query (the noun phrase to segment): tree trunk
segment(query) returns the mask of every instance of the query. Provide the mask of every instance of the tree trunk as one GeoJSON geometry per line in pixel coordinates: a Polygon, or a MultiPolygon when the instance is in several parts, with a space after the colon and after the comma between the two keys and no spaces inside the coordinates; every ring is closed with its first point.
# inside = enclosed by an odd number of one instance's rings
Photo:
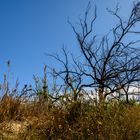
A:
{"type": "Polygon", "coordinates": [[[127,91],[125,94],[126,94],[126,103],[129,104],[129,99],[127,91]]]}
{"type": "Polygon", "coordinates": [[[77,101],[77,95],[78,97],[77,92],[76,90],[75,90],[73,91],[74,97],[74,101],[77,101]]]}
{"type": "Polygon", "coordinates": [[[101,104],[105,102],[104,92],[104,88],[101,86],[99,86],[98,93],[99,101],[99,105],[101,102],[101,104]]]}

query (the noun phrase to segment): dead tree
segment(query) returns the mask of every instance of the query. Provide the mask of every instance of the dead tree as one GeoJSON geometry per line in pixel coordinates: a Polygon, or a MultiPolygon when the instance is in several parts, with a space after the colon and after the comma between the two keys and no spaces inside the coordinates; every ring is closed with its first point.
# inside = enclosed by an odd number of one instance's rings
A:
{"type": "MultiPolygon", "coordinates": [[[[110,95],[127,86],[140,82],[140,50],[138,45],[140,40],[134,40],[134,36],[140,34],[140,32],[135,30],[140,22],[140,3],[134,4],[134,6],[127,20],[125,22],[118,14],[118,6],[115,11],[107,10],[118,19],[118,22],[114,28],[113,28],[111,33],[103,36],[99,43],[97,39],[97,34],[93,34],[94,27],[94,23],[97,17],[96,10],[96,6],[91,20],[89,16],[90,8],[90,4],[89,4],[85,13],[84,18],[79,21],[81,31],[78,26],[78,29],[69,22],[76,36],[77,41],[78,41],[81,52],[82,58],[81,57],[82,62],[77,60],[78,59],[73,59],[74,65],[70,68],[68,64],[68,55],[64,49],[63,51],[65,56],[65,60],[61,59],[58,57],[54,56],[57,60],[63,64],[64,68],[57,73],[73,91],[75,95],[75,101],[77,96],[82,89],[86,87],[97,89],[98,94],[99,98],[99,102],[104,102],[105,98],[110,95]],[[73,85],[74,81],[76,82],[76,89],[73,85]],[[83,81],[86,78],[88,82],[83,81]]],[[[128,101],[128,96],[127,99],[128,101]]]]}
{"type": "Polygon", "coordinates": [[[89,85],[83,84],[83,73],[81,69],[83,64],[81,66],[80,62],[77,62],[75,58],[72,55],[72,59],[74,63],[73,65],[68,64],[70,63],[68,56],[69,58],[69,53],[66,49],[66,48],[63,47],[62,50],[64,58],[62,58],[58,55],[57,54],[53,55],[48,55],[52,57],[60,63],[62,64],[62,69],[60,70],[52,69],[53,73],[55,76],[56,77],[62,78],[60,79],[63,80],[63,85],[60,86],[65,88],[65,92],[71,92],[68,94],[72,94],[72,100],[77,101],[79,94],[82,90],[82,87],[85,87],[90,85],[88,84],[89,85]]]}

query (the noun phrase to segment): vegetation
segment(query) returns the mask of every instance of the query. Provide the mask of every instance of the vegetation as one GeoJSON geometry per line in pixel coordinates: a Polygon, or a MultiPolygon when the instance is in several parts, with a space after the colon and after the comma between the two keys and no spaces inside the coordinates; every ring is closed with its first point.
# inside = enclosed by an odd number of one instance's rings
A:
{"type": "MultiPolygon", "coordinates": [[[[136,140],[140,139],[140,104],[135,100],[129,99],[129,90],[132,86],[135,87],[140,83],[140,50],[135,45],[140,41],[136,40],[125,40],[128,34],[133,36],[140,33],[135,31],[136,23],[140,23],[140,3],[135,4],[127,21],[123,21],[118,14],[118,7],[115,12],[108,10],[120,21],[112,31],[111,38],[113,41],[109,42],[108,38],[111,36],[106,36],[101,39],[101,42],[96,44],[96,35],[92,36],[93,24],[96,18],[96,7],[93,18],[88,23],[88,15],[90,7],[90,3],[84,15],[84,20],[80,19],[80,26],[83,32],[79,33],[71,23],[70,24],[75,34],[80,47],[83,62],[73,57],[74,65],[70,66],[69,64],[67,51],[63,48],[65,59],[61,59],[58,55],[50,55],[65,66],[60,70],[52,69],[53,84],[50,88],[47,84],[47,79],[46,66],[44,66],[44,77],[40,80],[38,77],[34,76],[35,85],[30,86],[26,85],[24,87],[20,92],[18,89],[18,81],[14,89],[9,89],[9,85],[6,74],[4,77],[4,81],[0,86],[3,96],[0,100],[0,139],[21,139],[28,140],[32,139],[49,140],[77,140],[81,139],[86,140],[136,140]],[[57,78],[61,78],[63,82],[59,87],[56,82],[57,78]],[[87,92],[86,88],[90,88],[91,92],[87,92]],[[120,98],[124,93],[125,99],[120,98]],[[106,98],[110,96],[110,100],[106,98]]],[[[10,61],[8,61],[8,68],[10,65],[10,61]]]]}
{"type": "Polygon", "coordinates": [[[62,64],[63,68],[60,70],[55,70],[56,76],[61,78],[68,89],[69,87],[73,92],[73,97],[75,101],[77,100],[79,93],[87,87],[98,93],[99,102],[101,103],[105,101],[107,97],[113,95],[114,93],[118,93],[118,97],[115,98],[120,98],[121,94],[124,94],[126,97],[126,101],[129,102],[129,89],[138,85],[140,81],[140,56],[139,41],[136,36],[140,34],[140,33],[137,29],[140,22],[140,2],[135,4],[130,13],[130,16],[125,20],[118,14],[119,10],[117,6],[115,11],[110,10],[108,9],[109,13],[111,13],[117,19],[117,23],[114,28],[110,32],[110,33],[104,36],[100,39],[96,33],[94,33],[94,24],[96,20],[97,16],[96,7],[95,7],[93,16],[90,15],[90,9],[91,7],[90,2],[85,13],[84,18],[80,18],[79,23],[77,28],[69,22],[73,30],[77,40],[79,49],[80,49],[79,56],[76,57],[72,55],[73,64],[69,59],[69,55],[67,50],[63,48],[64,59],[56,55],[50,55],[62,64]]]}
{"type": "Polygon", "coordinates": [[[95,98],[91,97],[84,97],[85,93],[81,93],[81,96],[75,101],[73,98],[73,96],[65,94],[58,97],[56,96],[54,97],[46,85],[46,65],[44,71],[44,76],[39,85],[38,77],[34,77],[36,87],[34,89],[30,86],[25,86],[19,94],[17,86],[11,90],[7,89],[8,87],[8,81],[4,81],[1,85],[1,90],[6,93],[0,100],[0,138],[5,140],[6,139],[18,139],[24,139],[31,140],[29,139],[52,140],[62,139],[71,140],[84,139],[107,140],[125,140],[123,139],[133,140],[140,139],[140,107],[139,103],[134,100],[130,100],[128,104],[125,100],[117,101],[119,100],[106,101],[102,106],[95,98]]]}

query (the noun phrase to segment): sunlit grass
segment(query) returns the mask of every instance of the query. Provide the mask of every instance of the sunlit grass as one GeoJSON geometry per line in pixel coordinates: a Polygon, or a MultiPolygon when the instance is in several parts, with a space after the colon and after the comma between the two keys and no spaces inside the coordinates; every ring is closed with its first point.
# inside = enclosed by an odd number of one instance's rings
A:
{"type": "MultiPolygon", "coordinates": [[[[26,85],[22,90],[21,94],[18,93],[18,89],[12,90],[3,90],[4,94],[0,101],[0,138],[11,139],[27,139],[54,140],[62,139],[69,140],[80,140],[78,139],[87,140],[124,140],[126,139],[131,140],[135,140],[140,139],[140,105],[135,102],[136,101],[131,101],[129,104],[124,101],[117,101],[107,102],[101,105],[96,100],[84,99],[83,96],[80,96],[77,101],[71,100],[67,100],[66,96],[62,97],[62,91],[60,97],[56,100],[50,96],[48,89],[44,89],[44,87],[49,88],[42,83],[40,86],[36,86],[35,89],[31,89],[31,87],[26,85]]],[[[41,81],[47,84],[45,79],[41,81]]],[[[6,85],[1,86],[6,88],[6,85]]],[[[3,84],[7,83],[9,82],[5,82],[3,84]]],[[[46,78],[46,74],[44,77],[46,78]]]]}

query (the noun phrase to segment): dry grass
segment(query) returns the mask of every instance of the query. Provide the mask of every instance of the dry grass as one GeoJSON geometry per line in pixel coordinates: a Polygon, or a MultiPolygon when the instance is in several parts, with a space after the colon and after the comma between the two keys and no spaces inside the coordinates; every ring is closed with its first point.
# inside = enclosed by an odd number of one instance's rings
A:
{"type": "Polygon", "coordinates": [[[1,132],[1,137],[8,136],[10,140],[10,136],[17,130],[20,129],[20,132],[17,132],[16,137],[13,136],[14,139],[34,139],[47,140],[45,139],[52,140],[62,139],[69,140],[88,139],[94,140],[92,139],[99,140],[135,140],[140,139],[140,106],[135,104],[136,105],[130,105],[123,103],[109,103],[103,106],[95,106],[88,102],[72,102],[62,107],[51,104],[44,102],[41,105],[39,101],[34,101],[29,103],[27,102],[24,104],[15,99],[8,98],[0,102],[0,118],[1,122],[0,124],[1,132]],[[6,125],[12,128],[7,129],[6,125]]]}
{"type": "MultiPolygon", "coordinates": [[[[82,98],[77,101],[70,101],[65,98],[61,98],[57,100],[57,103],[50,99],[47,92],[49,90],[44,89],[42,85],[42,89],[36,89],[35,98],[27,98],[25,101],[25,95],[30,97],[30,88],[27,87],[22,90],[22,96],[17,94],[13,96],[9,96],[10,90],[5,96],[1,98],[0,103],[0,139],[16,140],[37,140],[35,139],[42,140],[140,140],[140,105],[136,104],[133,101],[131,104],[127,104],[123,101],[119,102],[111,102],[100,105],[97,104],[97,101],[89,100],[89,101],[82,98]]],[[[44,80],[46,84],[46,80],[44,80]]]]}

